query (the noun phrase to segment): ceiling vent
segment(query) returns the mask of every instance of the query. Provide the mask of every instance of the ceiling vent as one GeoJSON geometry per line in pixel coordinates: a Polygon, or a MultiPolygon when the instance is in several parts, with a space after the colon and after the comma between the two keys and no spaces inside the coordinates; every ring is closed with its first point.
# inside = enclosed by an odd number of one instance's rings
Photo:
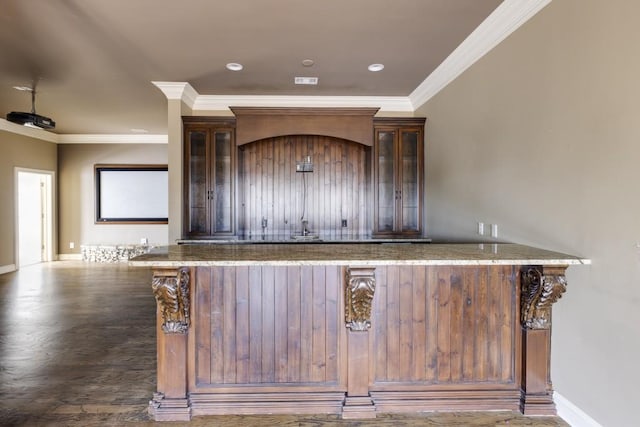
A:
{"type": "Polygon", "coordinates": [[[318,77],[295,77],[293,82],[297,85],[317,85],[318,83],[318,77]]]}

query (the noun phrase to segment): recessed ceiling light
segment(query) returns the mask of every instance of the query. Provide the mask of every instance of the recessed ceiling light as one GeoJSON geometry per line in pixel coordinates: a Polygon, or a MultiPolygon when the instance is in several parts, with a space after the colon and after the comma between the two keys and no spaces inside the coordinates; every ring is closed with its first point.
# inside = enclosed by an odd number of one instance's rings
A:
{"type": "Polygon", "coordinates": [[[243,65],[239,63],[229,63],[225,65],[227,69],[233,71],[239,71],[243,69],[243,65]]]}
{"type": "Polygon", "coordinates": [[[368,66],[368,70],[372,72],[376,72],[380,71],[384,69],[384,65],[380,63],[376,63],[368,66]]]}
{"type": "Polygon", "coordinates": [[[302,65],[306,67],[310,67],[314,65],[314,61],[310,59],[305,59],[302,61],[302,65]]]}

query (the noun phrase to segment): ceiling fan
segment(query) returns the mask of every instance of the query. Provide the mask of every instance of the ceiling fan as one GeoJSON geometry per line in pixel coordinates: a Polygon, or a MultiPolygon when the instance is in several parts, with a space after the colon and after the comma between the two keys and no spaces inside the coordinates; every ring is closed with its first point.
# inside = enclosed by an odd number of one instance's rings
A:
{"type": "Polygon", "coordinates": [[[24,86],[15,86],[14,88],[18,90],[31,92],[31,97],[32,105],[31,112],[11,112],[6,115],[8,121],[30,127],[42,129],[51,129],[55,128],[55,122],[50,118],[37,114],[35,108],[36,86],[35,81],[32,87],[24,86]]]}

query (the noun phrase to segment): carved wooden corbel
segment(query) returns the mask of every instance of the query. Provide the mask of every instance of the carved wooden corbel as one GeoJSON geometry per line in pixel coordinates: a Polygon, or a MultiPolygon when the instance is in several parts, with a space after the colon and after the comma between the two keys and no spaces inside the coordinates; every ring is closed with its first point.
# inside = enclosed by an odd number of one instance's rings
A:
{"type": "Polygon", "coordinates": [[[524,327],[528,329],[549,329],[551,325],[551,307],[562,295],[566,291],[565,266],[548,268],[536,267],[524,267],[521,272],[521,321],[524,327]]]}
{"type": "Polygon", "coordinates": [[[376,285],[375,276],[375,268],[348,268],[346,273],[345,294],[345,315],[346,327],[354,331],[367,331],[371,325],[371,319],[372,303],[376,285]]]}
{"type": "Polygon", "coordinates": [[[163,321],[162,328],[165,333],[170,333],[185,334],[190,326],[189,301],[189,273],[187,268],[182,268],[175,270],[164,270],[154,271],[152,283],[152,287],[157,303],[161,310],[163,321]]]}

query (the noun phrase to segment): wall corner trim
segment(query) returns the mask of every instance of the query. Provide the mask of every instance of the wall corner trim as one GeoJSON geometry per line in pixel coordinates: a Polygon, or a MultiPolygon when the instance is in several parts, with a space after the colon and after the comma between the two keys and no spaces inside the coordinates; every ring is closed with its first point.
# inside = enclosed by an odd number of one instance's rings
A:
{"type": "Polygon", "coordinates": [[[58,260],[61,261],[81,261],[82,259],[82,254],[77,253],[79,254],[59,254],[58,256],[58,260]]]}
{"type": "Polygon", "coordinates": [[[554,392],[554,401],[556,405],[558,415],[569,424],[573,427],[602,427],[602,425],[597,422],[581,409],[568,400],[563,396],[556,392],[554,392]]]}
{"type": "Polygon", "coordinates": [[[14,264],[8,264],[10,265],[0,266],[0,274],[3,274],[11,272],[16,271],[16,265],[14,264]]]}

